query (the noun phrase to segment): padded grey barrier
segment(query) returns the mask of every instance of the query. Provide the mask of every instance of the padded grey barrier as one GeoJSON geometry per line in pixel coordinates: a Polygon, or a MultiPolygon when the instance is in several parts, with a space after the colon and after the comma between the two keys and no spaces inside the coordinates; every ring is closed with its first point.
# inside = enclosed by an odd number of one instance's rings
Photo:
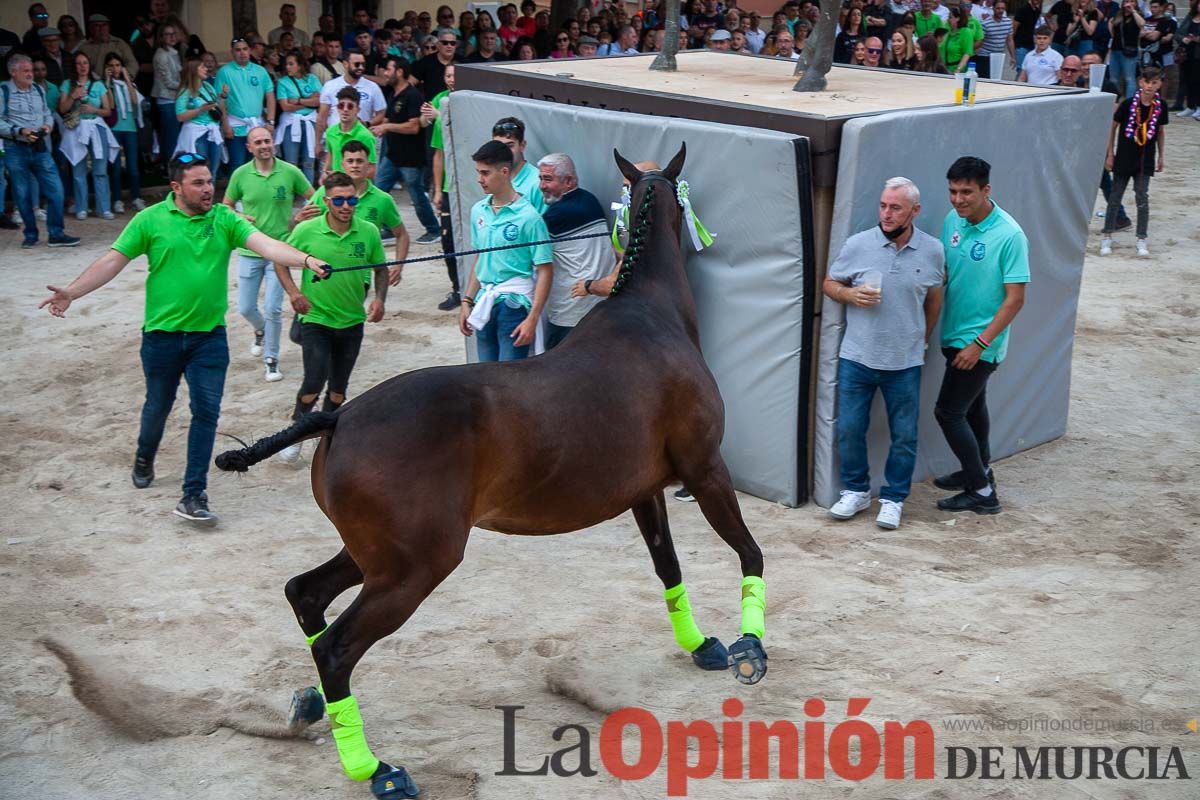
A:
{"type": "MultiPolygon", "coordinates": [[[[917,226],[937,237],[950,206],[944,173],[960,155],[977,155],[992,164],[992,198],[1021,224],[1030,242],[1031,279],[1024,306],[1013,325],[1006,359],[990,380],[987,388],[993,459],[998,459],[1059,437],[1066,431],[1074,328],[1088,226],[1097,192],[1114,100],[1113,95],[1080,93],[985,104],[972,108],[943,108],[859,118],[847,122],[843,130],[830,249],[831,262],[848,236],[877,224],[878,198],[885,180],[896,175],[911,178],[921,190],[922,209],[917,226]]],[[[825,507],[836,501],[840,484],[835,434],[837,355],[844,326],[843,306],[823,297],[814,432],[814,500],[825,507]]],[[[920,427],[915,481],[959,468],[932,415],[944,368],[935,330],[922,380],[920,427]]],[[[872,413],[869,443],[873,487],[880,486],[889,439],[882,400],[878,396],[872,413]]]]}
{"type": "MultiPolygon", "coordinates": [[[[689,181],[696,214],[717,237],[715,245],[698,254],[685,243],[688,275],[697,304],[703,352],[720,387],[726,408],[726,427],[722,450],[737,488],[763,498],[798,506],[807,499],[809,394],[813,293],[806,290],[804,252],[812,244],[803,236],[802,212],[810,213],[807,139],[778,132],[601,110],[462,90],[450,96],[447,149],[452,168],[453,215],[457,247],[469,247],[467,214],[482,195],[470,156],[489,137],[495,120],[516,115],[526,123],[527,159],[533,163],[550,152],[566,152],[575,161],[582,187],[594,193],[605,208],[619,197],[622,180],[612,157],[614,147],[632,161],[653,160],[664,166],[685,140],[688,156],[682,177],[689,181]]],[[[459,269],[460,274],[474,267],[472,258],[459,269]]]]}

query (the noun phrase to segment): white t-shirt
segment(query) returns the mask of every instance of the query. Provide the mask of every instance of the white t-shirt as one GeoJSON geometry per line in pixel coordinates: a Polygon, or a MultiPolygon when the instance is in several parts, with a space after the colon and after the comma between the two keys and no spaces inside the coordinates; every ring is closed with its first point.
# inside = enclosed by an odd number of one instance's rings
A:
{"type": "Polygon", "coordinates": [[[1029,51],[1022,64],[1022,69],[1027,75],[1027,81],[1032,85],[1041,85],[1046,86],[1053,85],[1057,80],[1057,73],[1063,62],[1063,56],[1048,46],[1044,52],[1029,51]]]}
{"type": "MultiPolygon", "coordinates": [[[[386,104],[382,91],[377,84],[363,77],[352,88],[356,89],[359,95],[359,109],[358,116],[360,120],[369,125],[370,121],[377,113],[385,110],[386,104]]],[[[319,103],[329,105],[332,124],[336,124],[336,95],[340,90],[348,85],[344,76],[339,76],[324,84],[319,95],[319,103]]]]}
{"type": "Polygon", "coordinates": [[[934,9],[934,12],[943,22],[948,24],[948,20],[950,15],[950,11],[948,7],[941,3],[934,9]]]}

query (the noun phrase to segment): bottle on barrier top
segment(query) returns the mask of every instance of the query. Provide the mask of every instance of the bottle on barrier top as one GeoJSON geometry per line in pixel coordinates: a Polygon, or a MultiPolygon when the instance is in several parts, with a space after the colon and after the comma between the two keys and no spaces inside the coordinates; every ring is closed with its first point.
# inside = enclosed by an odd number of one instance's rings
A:
{"type": "Polygon", "coordinates": [[[974,61],[968,62],[967,70],[963,79],[963,90],[961,102],[969,107],[974,105],[978,81],[978,77],[974,61]]]}

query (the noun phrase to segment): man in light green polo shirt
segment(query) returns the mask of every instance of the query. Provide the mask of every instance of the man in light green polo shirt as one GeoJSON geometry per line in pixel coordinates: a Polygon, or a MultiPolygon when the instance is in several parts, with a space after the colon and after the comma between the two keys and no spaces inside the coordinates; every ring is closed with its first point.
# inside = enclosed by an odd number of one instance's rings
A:
{"type": "Polygon", "coordinates": [[[244,38],[234,38],[231,43],[233,60],[220,68],[216,73],[214,88],[217,93],[224,92],[227,86],[226,111],[222,124],[224,135],[229,141],[229,167],[231,172],[249,159],[246,138],[249,128],[265,124],[270,125],[275,118],[276,100],[273,82],[268,72],[262,67],[250,61],[251,47],[244,38]]]}
{"type": "Polygon", "coordinates": [[[548,210],[540,188],[540,176],[537,168],[525,160],[524,154],[526,149],[524,121],[514,117],[507,117],[497,121],[493,127],[493,140],[502,142],[512,151],[514,163],[511,181],[513,188],[529,202],[539,214],[543,214],[548,210]]]}
{"type": "Polygon", "coordinates": [[[261,232],[224,205],[213,205],[213,177],[205,160],[191,153],[170,160],[171,191],[165,200],[140,211],[126,227],[109,252],[97,259],[65,289],[50,285],[51,295],[39,304],[61,318],[74,301],[110,282],[132,259],[145,254],[149,262],[141,350],[146,392],[132,477],[135,488],[147,488],[154,479],[154,460],[182,377],[188,382],[192,417],[188,435],[187,464],[183,482],[183,497],[173,512],[195,524],[215,526],[218,517],[207,508],[206,477],[214,443],[229,356],[225,328],[227,306],[229,257],[233,249],[245,246],[282,267],[306,268],[325,275],[325,263],[261,232]]]}
{"type": "Polygon", "coordinates": [[[1001,511],[990,462],[988,414],[985,395],[987,381],[1006,355],[1009,327],[1024,304],[1025,286],[1030,280],[1028,240],[1019,225],[990,198],[990,164],[976,157],[965,156],[956,160],[947,173],[952,207],[943,224],[942,239],[948,265],[941,338],[946,367],[934,414],[952,451],[961,463],[961,470],[934,480],[937,487],[961,493],[938,501],[941,510],[995,514],[1001,511]]]}
{"type": "MultiPolygon", "coordinates": [[[[277,266],[277,273],[295,311],[301,315],[301,344],[303,352],[304,378],[298,391],[292,419],[296,421],[312,410],[321,391],[325,387],[324,411],[334,411],[345,402],[349,379],[361,346],[364,322],[378,323],[383,317],[389,282],[387,268],[381,267],[371,270],[339,272],[317,282],[306,274],[298,289],[286,267],[277,266]],[[374,297],[364,312],[363,276],[374,277],[374,297]]],[[[384,263],[385,256],[378,228],[360,217],[362,206],[353,180],[343,172],[333,172],[323,183],[320,201],[326,212],[297,224],[286,241],[337,267],[359,266],[384,263]]],[[[280,458],[289,461],[299,457],[302,442],[281,451],[280,458]]]]}
{"type": "MultiPolygon", "coordinates": [[[[411,241],[391,195],[381,190],[369,179],[370,165],[367,160],[368,153],[366,147],[357,140],[346,143],[342,152],[342,166],[345,174],[351,178],[357,194],[358,202],[355,218],[376,226],[381,232],[385,229],[391,230],[395,237],[395,261],[402,261],[407,258],[411,241]]],[[[312,197],[310,202],[297,212],[295,220],[300,221],[311,219],[324,212],[326,207],[324,202],[325,190],[323,186],[312,197]]],[[[395,286],[401,282],[403,265],[394,265],[389,270],[390,285],[395,286]]]]}
{"type": "Polygon", "coordinates": [[[479,361],[507,361],[527,358],[531,345],[538,346],[539,320],[551,289],[553,253],[548,231],[541,214],[511,185],[512,152],[504,143],[493,139],[473,154],[478,181],[487,196],[473,206],[469,219],[472,248],[477,249],[524,243],[543,242],[538,245],[484,253],[480,255],[468,280],[460,314],[460,331],[468,337],[477,332],[476,344],[479,361]]]}
{"type": "Polygon", "coordinates": [[[345,145],[352,140],[360,141],[367,149],[369,162],[373,164],[377,163],[375,138],[358,117],[359,105],[359,96],[355,88],[345,87],[336,94],[338,122],[324,131],[324,141],[326,153],[322,172],[323,176],[342,169],[341,160],[345,145]]]}
{"type": "MultiPolygon", "coordinates": [[[[308,199],[313,193],[312,186],[299,168],[275,157],[273,135],[266,126],[249,129],[246,139],[254,159],[234,170],[222,202],[233,209],[240,200],[244,217],[258,229],[272,238],[281,239],[287,234],[294,198],[308,199]]],[[[238,250],[238,310],[255,332],[250,354],[263,357],[266,381],[271,382],[282,380],[279,364],[283,291],[270,262],[244,247],[238,250]],[[258,295],[264,279],[266,283],[265,298],[265,314],[258,308],[258,295]]]]}

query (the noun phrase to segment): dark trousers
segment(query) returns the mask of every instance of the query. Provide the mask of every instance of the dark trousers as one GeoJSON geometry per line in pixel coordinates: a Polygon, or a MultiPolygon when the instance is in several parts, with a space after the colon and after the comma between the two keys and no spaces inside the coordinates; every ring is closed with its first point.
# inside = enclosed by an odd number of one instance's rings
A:
{"type": "Polygon", "coordinates": [[[1200,108],[1200,57],[1193,57],[1184,62],[1179,68],[1180,83],[1185,93],[1185,108],[1200,108]]]}
{"type": "MultiPolygon", "coordinates": [[[[360,351],[364,330],[363,323],[342,330],[315,323],[301,322],[301,342],[303,357],[304,377],[297,397],[316,395],[327,386],[327,399],[330,394],[346,395],[350,376],[360,351]]],[[[296,412],[301,413],[300,402],[296,412]]]]}
{"type": "Polygon", "coordinates": [[[1136,218],[1136,234],[1138,238],[1146,238],[1148,234],[1149,208],[1148,194],[1151,177],[1150,173],[1144,173],[1134,176],[1122,175],[1114,173],[1112,187],[1110,191],[1103,230],[1106,234],[1114,231],[1117,221],[1119,207],[1129,182],[1133,181],[1137,213],[1136,218]]]}
{"type": "MultiPolygon", "coordinates": [[[[1112,175],[1110,171],[1103,170],[1100,188],[1106,204],[1106,218],[1107,216],[1107,205],[1109,201],[1112,188],[1112,175]]],[[[1123,204],[1119,205],[1118,217],[1114,225],[1114,231],[1116,226],[1121,226],[1129,220],[1123,204]]]]}
{"type": "MultiPolygon", "coordinates": [[[[444,253],[455,253],[450,207],[450,199],[447,193],[443,193],[439,211],[440,215],[441,231],[442,236],[441,241],[442,248],[444,253]]],[[[457,259],[453,256],[448,256],[445,260],[449,277],[453,291],[457,293],[460,289],[457,265],[457,259]]]]}
{"type": "Polygon", "coordinates": [[[986,473],[990,458],[989,434],[990,424],[986,403],[986,383],[998,366],[980,359],[971,370],[961,370],[950,366],[960,349],[943,347],[942,351],[946,359],[946,368],[934,412],[946,440],[958,460],[965,475],[965,486],[976,490],[986,487],[989,483],[986,473]]]}
{"type": "Polygon", "coordinates": [[[192,418],[188,434],[187,463],[183,484],[183,496],[203,496],[206,488],[208,466],[212,456],[229,356],[225,327],[221,326],[209,332],[179,332],[143,331],[141,357],[146,384],[146,396],[141,415],[141,424],[137,448],[137,457],[153,460],[157,452],[167,420],[173,406],[181,377],[188,382],[192,418]]]}
{"type": "Polygon", "coordinates": [[[547,321],[546,326],[544,347],[547,351],[553,348],[563,341],[574,328],[571,326],[560,326],[547,321]]]}

